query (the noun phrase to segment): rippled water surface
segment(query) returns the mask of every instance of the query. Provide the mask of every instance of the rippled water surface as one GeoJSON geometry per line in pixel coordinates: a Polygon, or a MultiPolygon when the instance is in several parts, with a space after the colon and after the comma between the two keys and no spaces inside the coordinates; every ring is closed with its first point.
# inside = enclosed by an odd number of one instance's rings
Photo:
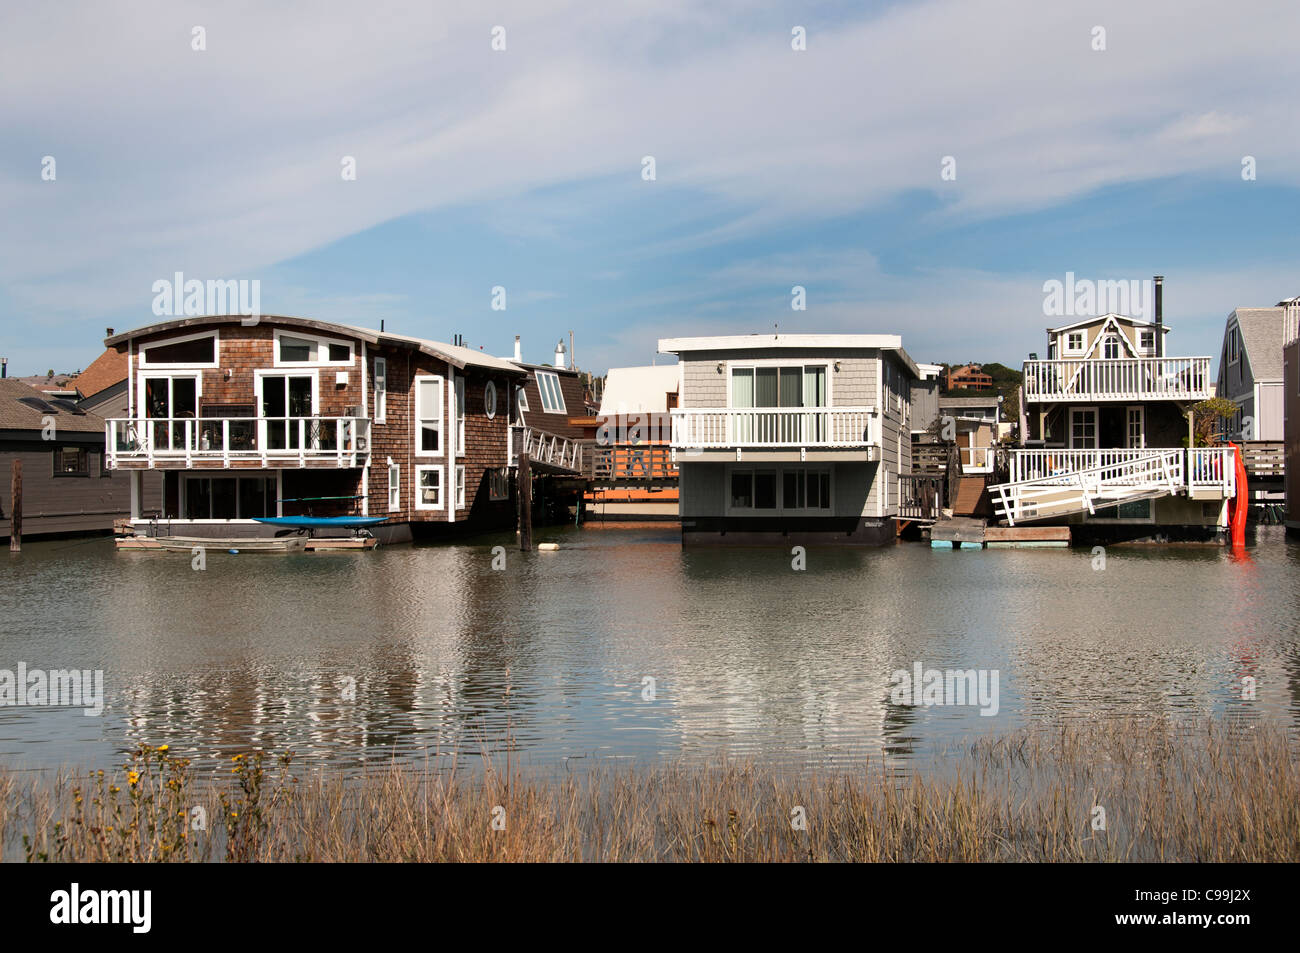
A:
{"type": "Polygon", "coordinates": [[[206,572],[193,571],[188,554],[116,553],[107,540],[27,543],[0,574],[0,667],[103,669],[107,702],[101,718],[68,709],[0,707],[0,762],[10,767],[110,766],[139,743],[168,744],[205,762],[258,746],[342,769],[387,760],[477,759],[510,739],[521,763],[555,767],[568,759],[655,760],[729,755],[804,766],[843,765],[885,753],[906,762],[984,733],[1125,715],[1210,714],[1296,726],[1300,709],[1300,547],[1269,527],[1244,560],[1215,547],[1111,548],[1100,571],[1087,550],[934,551],[918,543],[864,551],[810,549],[806,572],[792,571],[790,552],[778,549],[682,550],[675,528],[540,530],[538,538],[560,541],[559,552],[520,554],[509,537],[477,539],[462,545],[381,548],[375,552],[265,556],[209,553],[206,572]],[[925,666],[999,671],[999,712],[988,718],[974,708],[901,706],[890,702],[890,672],[925,666]],[[1244,676],[1258,680],[1255,701],[1240,699],[1244,676]],[[494,545],[506,546],[505,570],[492,569],[494,545]]]}

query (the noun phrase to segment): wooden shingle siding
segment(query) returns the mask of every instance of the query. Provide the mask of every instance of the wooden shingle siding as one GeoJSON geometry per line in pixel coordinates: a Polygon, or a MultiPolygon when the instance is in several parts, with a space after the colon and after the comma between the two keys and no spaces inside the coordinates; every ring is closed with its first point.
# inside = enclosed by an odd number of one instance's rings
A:
{"type": "Polygon", "coordinates": [[[553,368],[523,365],[530,373],[524,385],[529,410],[522,414],[527,426],[565,437],[580,438],[584,436],[583,427],[569,424],[569,418],[586,417],[585,391],[581,378],[577,372],[553,368]],[[549,413],[544,411],[536,375],[539,371],[556,373],[566,409],[563,413],[549,413]]]}

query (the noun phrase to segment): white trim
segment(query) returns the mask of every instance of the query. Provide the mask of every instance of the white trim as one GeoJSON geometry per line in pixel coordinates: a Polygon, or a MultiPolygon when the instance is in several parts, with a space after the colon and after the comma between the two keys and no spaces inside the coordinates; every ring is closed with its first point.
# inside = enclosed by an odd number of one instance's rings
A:
{"type": "Polygon", "coordinates": [[[443,384],[444,378],[440,375],[417,375],[412,380],[414,425],[413,455],[417,458],[440,458],[446,455],[446,432],[444,406],[445,398],[443,384]],[[423,407],[421,382],[435,382],[434,392],[439,394],[439,406],[436,416],[423,417],[423,407]],[[437,451],[425,451],[421,450],[422,422],[436,420],[438,431],[438,443],[439,447],[437,451]]]}
{"type": "Polygon", "coordinates": [[[1085,331],[1081,330],[1073,330],[1065,332],[1060,336],[1061,340],[1060,349],[1062,357],[1068,357],[1081,356],[1086,353],[1087,348],[1086,346],[1087,336],[1085,331]],[[1070,347],[1069,338],[1076,335],[1080,338],[1080,342],[1078,347],[1070,347]]]}
{"type": "Polygon", "coordinates": [[[1124,418],[1125,434],[1125,448],[1130,449],[1146,449],[1145,422],[1145,405],[1139,404],[1126,405],[1124,418]],[[1140,413],[1139,442],[1135,447],[1131,442],[1130,425],[1130,414],[1135,410],[1140,413]]]}
{"type": "MultiPolygon", "coordinates": [[[[373,360],[373,369],[376,385],[374,391],[374,404],[373,423],[386,423],[387,370],[387,358],[375,356],[373,360]],[[379,385],[381,379],[383,383],[382,391],[379,385]],[[379,372],[382,366],[382,373],[379,372]]],[[[364,382],[365,376],[364,372],[362,376],[364,382]]]]}
{"type": "Polygon", "coordinates": [[[533,372],[539,392],[539,397],[542,404],[542,412],[552,414],[567,414],[567,407],[559,381],[558,374],[554,369],[549,371],[537,369],[533,372]],[[546,390],[543,386],[543,376],[553,379],[555,387],[555,395],[559,401],[558,409],[547,408],[547,395],[546,390]]]}
{"type": "Polygon", "coordinates": [[[515,389],[517,396],[518,407],[521,414],[530,412],[530,410],[527,399],[525,384],[521,383],[515,389]]]}
{"type": "Polygon", "coordinates": [[[793,348],[857,349],[902,349],[902,340],[900,335],[870,334],[755,334],[741,335],[674,338],[659,339],[657,350],[661,353],[673,353],[727,350],[745,350],[793,348]]]}
{"type": "Polygon", "coordinates": [[[465,465],[461,464],[455,467],[455,480],[453,488],[453,492],[455,497],[455,510],[462,510],[466,508],[467,487],[466,483],[467,479],[467,470],[465,465]]]}
{"type": "MultiPolygon", "coordinates": [[[[733,397],[733,374],[735,369],[756,369],[760,367],[799,367],[804,370],[809,367],[823,367],[826,388],[825,409],[833,408],[832,380],[834,360],[828,358],[803,361],[796,359],[768,359],[725,361],[724,373],[726,388],[726,409],[761,410],[766,408],[734,408],[732,403],[733,397]]],[[[881,375],[877,374],[878,383],[876,407],[882,406],[879,379],[881,375]]],[[[801,375],[800,394],[801,401],[803,394],[803,383],[801,375]]],[[[779,372],[778,374],[778,400],[779,398],[779,372]]]]}
{"type": "Polygon", "coordinates": [[[456,420],[456,436],[455,455],[462,458],[465,454],[465,434],[466,424],[465,399],[466,379],[464,374],[452,373],[451,378],[453,383],[451,395],[452,399],[452,411],[449,415],[449,420],[456,420]]]}
{"type": "Polygon", "coordinates": [[[1090,449],[1094,450],[1100,448],[1100,418],[1098,405],[1091,405],[1087,406],[1072,406],[1068,408],[1067,430],[1066,434],[1067,448],[1072,449],[1090,449]],[[1074,424],[1075,414],[1080,412],[1088,412],[1092,414],[1093,430],[1093,442],[1091,446],[1076,446],[1074,442],[1074,424]]]}
{"type": "Polygon", "coordinates": [[[137,358],[142,369],[183,369],[187,368],[204,369],[220,368],[220,335],[217,329],[166,338],[137,345],[137,358]],[[149,363],[146,358],[149,349],[201,339],[212,336],[214,342],[213,347],[214,360],[210,362],[160,363],[149,363]]]}
{"type": "Polygon", "coordinates": [[[494,381],[488,380],[484,385],[484,410],[485,416],[489,419],[495,419],[497,408],[497,389],[494,381]]]}
{"type": "Polygon", "coordinates": [[[401,469],[400,464],[390,462],[387,466],[387,474],[388,482],[386,490],[388,512],[401,512],[401,469]],[[396,499],[394,499],[394,490],[396,490],[396,499]],[[396,479],[394,479],[394,471],[396,471],[396,479]]]}
{"type": "Polygon", "coordinates": [[[273,338],[273,366],[279,368],[354,367],[357,357],[356,342],[340,338],[332,338],[310,333],[286,329],[276,329],[273,338]],[[281,339],[286,336],[313,342],[324,347],[317,350],[318,355],[322,353],[328,355],[328,347],[332,345],[347,346],[349,354],[348,360],[342,361],[320,359],[305,361],[286,361],[281,359],[281,339]]]}
{"type": "MultiPolygon", "coordinates": [[[[312,398],[311,417],[319,416],[319,378],[317,372],[309,367],[305,367],[298,369],[288,367],[284,368],[259,368],[254,370],[254,384],[255,416],[259,418],[265,417],[263,410],[264,379],[268,377],[307,377],[311,378],[312,398]]],[[[285,416],[289,416],[287,402],[288,393],[286,389],[286,412],[285,416]]]]}
{"type": "MultiPolygon", "coordinates": [[[[164,379],[171,381],[178,379],[192,379],[196,381],[195,396],[195,414],[197,419],[199,410],[199,403],[202,397],[203,376],[201,370],[196,369],[186,371],[142,370],[135,377],[139,390],[136,404],[141,416],[135,419],[147,419],[148,408],[145,399],[148,379],[164,379]]],[[[173,387],[169,383],[168,394],[168,418],[174,417],[173,387]]]]}
{"type": "Polygon", "coordinates": [[[440,464],[433,465],[417,464],[414,468],[413,488],[414,498],[414,509],[421,511],[441,511],[445,507],[447,493],[444,476],[444,466],[440,464]],[[439,502],[435,504],[429,504],[421,502],[422,494],[421,490],[420,477],[424,471],[435,471],[438,475],[438,494],[439,502]]]}

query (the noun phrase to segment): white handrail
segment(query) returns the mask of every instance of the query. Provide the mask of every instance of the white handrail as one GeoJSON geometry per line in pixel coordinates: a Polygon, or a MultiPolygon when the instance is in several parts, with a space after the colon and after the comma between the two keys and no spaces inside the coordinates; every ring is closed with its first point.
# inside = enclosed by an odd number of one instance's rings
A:
{"type": "Polygon", "coordinates": [[[1065,398],[1101,400],[1178,399],[1205,400],[1212,396],[1214,382],[1210,374],[1211,357],[1105,359],[1099,358],[1024,361],[1024,396],[1027,401],[1055,400],[1065,398]]]}
{"type": "Polygon", "coordinates": [[[808,447],[865,447],[879,444],[879,420],[873,407],[794,407],[788,408],[695,408],[671,410],[672,446],[678,448],[808,447]]]}
{"type": "Polygon", "coordinates": [[[296,460],[299,466],[306,466],[308,461],[332,458],[338,467],[362,466],[369,451],[370,418],[309,416],[297,417],[110,418],[106,421],[105,446],[110,470],[124,463],[144,462],[151,469],[161,461],[175,464],[183,461],[188,468],[200,461],[219,461],[227,468],[232,460],[256,459],[267,465],[268,461],[296,460]]]}

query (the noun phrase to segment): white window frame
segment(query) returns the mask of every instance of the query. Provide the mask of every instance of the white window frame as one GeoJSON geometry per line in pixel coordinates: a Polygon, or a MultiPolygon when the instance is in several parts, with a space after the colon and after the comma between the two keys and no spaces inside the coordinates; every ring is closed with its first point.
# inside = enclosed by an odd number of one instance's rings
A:
{"type": "Polygon", "coordinates": [[[311,417],[319,417],[319,375],[314,371],[305,368],[292,372],[295,368],[274,369],[260,368],[254,370],[254,382],[255,416],[263,419],[263,407],[264,379],[268,377],[309,377],[311,381],[312,402],[311,411],[311,417]]]}
{"type": "Polygon", "coordinates": [[[1156,499],[1148,498],[1144,500],[1132,500],[1108,505],[1103,507],[1099,506],[1097,510],[1118,509],[1119,506],[1131,503],[1146,502],[1148,506],[1148,517],[1100,517],[1090,513],[1083,514],[1087,523],[1115,524],[1153,524],[1155,520],[1155,512],[1156,499]]]}
{"type": "Polygon", "coordinates": [[[530,411],[527,399],[525,384],[519,384],[516,389],[518,409],[525,413],[530,411]]]}
{"type": "Polygon", "coordinates": [[[1130,449],[1142,449],[1146,448],[1145,437],[1145,405],[1127,405],[1125,413],[1125,437],[1126,447],[1130,449]],[[1138,417],[1138,443],[1134,444],[1132,431],[1133,415],[1136,410],[1138,417]]]}
{"type": "Polygon", "coordinates": [[[462,457],[466,454],[465,445],[466,415],[465,406],[465,375],[455,374],[453,378],[453,392],[454,410],[456,422],[456,457],[462,457]]]}
{"type": "Polygon", "coordinates": [[[1103,331],[1100,342],[1102,357],[1105,360],[1115,360],[1122,359],[1124,350],[1123,341],[1123,335],[1116,331],[1103,331]],[[1115,356],[1111,357],[1107,352],[1108,348],[1112,343],[1114,344],[1115,356]]]}
{"type": "Polygon", "coordinates": [[[1156,350],[1155,343],[1155,331],[1151,329],[1138,329],[1139,351],[1145,355],[1154,355],[1156,350]],[[1144,342],[1147,336],[1150,336],[1151,343],[1149,345],[1144,342]]]}
{"type": "Polygon", "coordinates": [[[413,381],[414,398],[414,437],[413,444],[414,456],[418,458],[440,458],[445,455],[446,443],[446,433],[444,408],[445,396],[443,384],[444,378],[440,375],[416,375],[413,381]],[[421,437],[422,423],[427,420],[436,421],[439,435],[439,449],[435,451],[426,451],[421,449],[421,437]],[[424,389],[419,385],[428,381],[435,382],[434,390],[439,396],[439,404],[436,417],[424,415],[422,394],[424,389]]]}
{"type": "Polygon", "coordinates": [[[455,504],[458,510],[466,508],[466,465],[457,465],[455,468],[455,484],[454,488],[455,504]]]}
{"type": "Polygon", "coordinates": [[[1086,334],[1082,331],[1070,331],[1063,334],[1062,351],[1062,355],[1080,355],[1086,352],[1086,334]],[[1076,336],[1080,339],[1077,347],[1071,345],[1071,339],[1076,336]]]}
{"type": "Polygon", "coordinates": [[[534,372],[542,405],[542,412],[554,414],[567,414],[567,408],[557,373],[553,371],[538,371],[534,372]],[[558,409],[548,408],[547,391],[543,383],[547,380],[553,383],[555,390],[555,397],[559,400],[558,409]]]}
{"type": "Polygon", "coordinates": [[[485,415],[489,420],[495,417],[497,409],[497,391],[495,383],[489,379],[484,386],[484,409],[485,415]]]}
{"type": "Polygon", "coordinates": [[[388,512],[398,512],[401,508],[401,469],[399,464],[392,463],[387,466],[388,474],[388,512]]]}
{"type": "Polygon", "coordinates": [[[203,375],[196,370],[192,373],[161,372],[141,372],[136,375],[136,382],[138,390],[136,405],[139,419],[147,419],[147,410],[145,399],[147,391],[146,386],[147,381],[153,379],[163,379],[168,380],[168,395],[169,413],[172,413],[174,402],[173,394],[174,390],[173,382],[178,379],[193,379],[196,383],[195,391],[196,415],[199,411],[199,405],[203,395],[203,375]]]}
{"type": "Polygon", "coordinates": [[[422,511],[441,511],[445,509],[447,495],[444,476],[444,468],[442,464],[432,465],[417,464],[414,468],[414,483],[413,488],[415,509],[422,511]],[[438,490],[439,502],[435,504],[423,503],[423,489],[421,483],[421,475],[427,471],[432,471],[438,473],[438,490]]]}
{"type": "Polygon", "coordinates": [[[1067,441],[1068,449],[1099,449],[1099,407],[1094,406],[1070,406],[1067,424],[1067,441]],[[1076,414],[1087,413],[1092,414],[1093,430],[1093,444],[1089,446],[1075,445],[1075,432],[1074,423],[1076,414]]]}
{"type": "Polygon", "coordinates": [[[386,357],[375,357],[373,361],[374,391],[374,399],[373,422],[378,423],[386,423],[386,406],[387,384],[386,357]]]}
{"type": "Polygon", "coordinates": [[[140,345],[137,355],[139,367],[143,369],[182,369],[186,368],[205,369],[220,367],[220,334],[215,328],[214,330],[166,338],[140,345]],[[147,359],[149,349],[201,339],[207,337],[213,338],[213,348],[214,360],[210,362],[192,362],[184,363],[164,362],[150,363],[147,359]]]}
{"type": "Polygon", "coordinates": [[[277,330],[274,335],[274,366],[278,368],[350,367],[356,363],[357,349],[355,343],[349,340],[326,337],[309,333],[301,333],[291,330],[277,330]],[[281,359],[281,342],[283,337],[289,337],[311,341],[318,346],[317,354],[328,354],[329,345],[346,346],[349,351],[349,359],[342,361],[320,359],[305,361],[287,361],[281,359]]]}
{"type": "MultiPolygon", "coordinates": [[[[733,409],[734,388],[733,383],[734,370],[745,369],[755,370],[761,367],[800,367],[806,374],[807,368],[823,367],[826,387],[825,407],[817,409],[826,409],[834,407],[833,392],[832,367],[833,361],[825,360],[802,361],[776,358],[731,362],[727,362],[725,370],[727,409],[733,409]]],[[[880,375],[882,391],[884,375],[883,371],[880,375]]],[[[888,412],[888,399],[882,401],[888,412]]],[[[803,391],[801,378],[801,400],[803,391]]],[[[753,408],[740,408],[748,410],[753,408]]]]}

